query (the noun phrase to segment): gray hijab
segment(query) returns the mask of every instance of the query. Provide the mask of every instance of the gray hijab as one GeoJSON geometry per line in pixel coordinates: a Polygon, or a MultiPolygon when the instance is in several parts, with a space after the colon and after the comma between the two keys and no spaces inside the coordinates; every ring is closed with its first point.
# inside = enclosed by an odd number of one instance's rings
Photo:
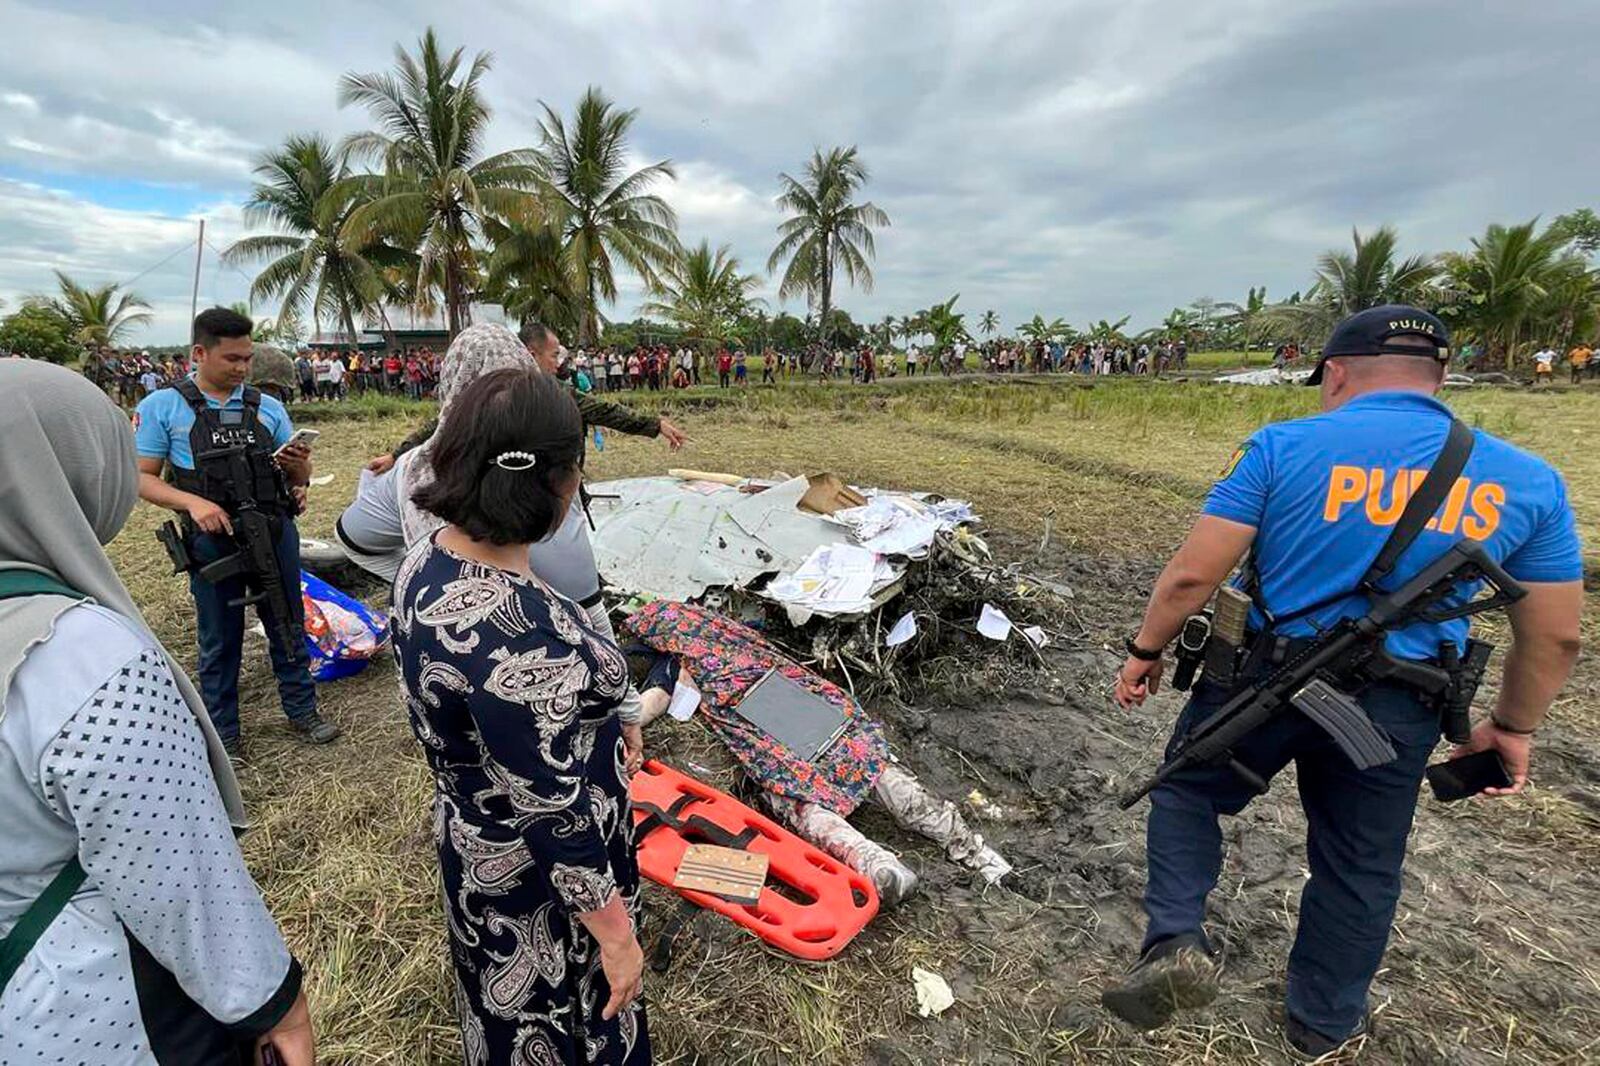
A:
{"type": "MultiPolygon", "coordinates": [[[[95,386],[75,372],[30,360],[0,359],[0,569],[25,569],[50,574],[146,632],[149,628],[102,548],[123,528],[137,499],[139,478],[133,436],[126,416],[95,386]]],[[[63,597],[35,596],[0,601],[0,716],[11,679],[31,648],[51,637],[56,619],[76,602],[63,597]]],[[[236,779],[201,699],[181,666],[167,653],[172,672],[204,735],[214,778],[234,825],[244,826],[243,807],[236,779]]]]}
{"type": "MultiPolygon", "coordinates": [[[[456,400],[469,385],[487,373],[509,368],[538,370],[538,364],[521,340],[506,326],[494,323],[482,323],[466,327],[452,341],[442,362],[437,393],[440,406],[437,427],[442,428],[455,412],[456,400]]],[[[428,536],[445,523],[419,508],[411,501],[416,492],[433,481],[431,463],[427,457],[438,434],[437,430],[429,442],[403,455],[396,465],[395,482],[398,487],[402,530],[407,547],[428,536]]]]}

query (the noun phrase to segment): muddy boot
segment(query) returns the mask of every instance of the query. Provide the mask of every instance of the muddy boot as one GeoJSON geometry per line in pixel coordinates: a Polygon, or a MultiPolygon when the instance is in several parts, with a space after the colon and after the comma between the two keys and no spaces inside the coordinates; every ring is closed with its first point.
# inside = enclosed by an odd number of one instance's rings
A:
{"type": "Polygon", "coordinates": [[[968,826],[954,803],[935,796],[912,775],[900,767],[892,765],[884,770],[875,786],[875,795],[903,828],[920,834],[941,845],[951,859],[980,873],[989,884],[995,884],[1012,871],[1012,866],[968,826]]]}
{"type": "Polygon", "coordinates": [[[1209,1004],[1217,994],[1217,966],[1198,935],[1184,935],[1160,942],[1150,948],[1126,976],[1102,993],[1102,1004],[1121,1019],[1140,1029],[1152,1029],[1167,1024],[1177,1009],[1194,1009],[1209,1004]]]}
{"type": "Polygon", "coordinates": [[[918,876],[894,854],[864,837],[850,857],[843,860],[854,869],[870,878],[878,890],[880,901],[885,907],[894,907],[915,892],[918,884],[918,876]]]}
{"type": "Polygon", "coordinates": [[[1370,1033],[1370,1018],[1364,1019],[1353,1032],[1342,1039],[1336,1040],[1321,1034],[1290,1015],[1285,1018],[1285,1037],[1293,1057],[1304,1062],[1316,1062],[1343,1050],[1355,1050],[1370,1033]]]}

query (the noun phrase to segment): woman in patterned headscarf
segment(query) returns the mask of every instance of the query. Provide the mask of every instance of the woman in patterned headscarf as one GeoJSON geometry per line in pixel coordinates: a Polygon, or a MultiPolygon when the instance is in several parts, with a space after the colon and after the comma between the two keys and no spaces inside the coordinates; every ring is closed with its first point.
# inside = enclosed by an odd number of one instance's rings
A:
{"type": "Polygon", "coordinates": [[[436,833],[467,1064],[642,1064],[651,1059],[640,992],[643,956],[632,926],[639,888],[627,787],[627,755],[616,710],[631,687],[621,651],[532,569],[528,548],[559,525],[577,495],[583,424],[568,392],[550,376],[506,368],[481,376],[458,395],[473,418],[446,417],[420,460],[428,466],[414,500],[440,527],[411,546],[394,583],[394,632],[412,725],[434,772],[436,833]]]}

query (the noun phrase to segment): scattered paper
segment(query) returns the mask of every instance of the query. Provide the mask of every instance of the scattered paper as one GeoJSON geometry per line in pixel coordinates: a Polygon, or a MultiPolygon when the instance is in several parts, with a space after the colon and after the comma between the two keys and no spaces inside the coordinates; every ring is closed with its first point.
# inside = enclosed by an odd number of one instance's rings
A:
{"type": "Polygon", "coordinates": [[[978,632],[987,638],[997,641],[1003,641],[1007,639],[1012,629],[1012,623],[1004,612],[990,604],[984,603],[977,624],[978,632]]]}
{"type": "Polygon", "coordinates": [[[784,604],[821,613],[838,614],[862,613],[870,609],[872,590],[877,584],[894,579],[895,571],[872,551],[854,545],[834,544],[817,547],[792,574],[780,576],[767,587],[768,596],[784,604]]]}
{"type": "Polygon", "coordinates": [[[942,530],[951,530],[960,525],[978,522],[978,517],[972,505],[967,501],[951,499],[926,503],[928,510],[938,521],[942,530]]]}
{"type": "Polygon", "coordinates": [[[862,545],[880,554],[917,556],[925,552],[941,528],[939,520],[923,505],[907,496],[885,494],[873,496],[865,506],[843,509],[832,513],[833,520],[850,528],[862,545]]]}
{"type": "Polygon", "coordinates": [[[1041,649],[1048,645],[1049,641],[1048,637],[1044,630],[1039,625],[1033,625],[1022,630],[1023,635],[1037,648],[1041,649]]]}
{"type": "Polygon", "coordinates": [[[920,1016],[929,1017],[942,1013],[954,1004],[955,997],[947,981],[939,974],[917,967],[911,972],[920,1016]]]}
{"type": "Polygon", "coordinates": [[[885,642],[886,646],[890,648],[896,647],[907,642],[917,635],[918,629],[914,612],[908,611],[897,621],[886,637],[885,642]]]}
{"type": "Polygon", "coordinates": [[[323,475],[309,478],[309,485],[318,487],[322,487],[332,483],[335,479],[335,475],[331,473],[323,475]]]}
{"type": "Polygon", "coordinates": [[[673,718],[679,721],[687,721],[694,715],[702,700],[702,694],[693,683],[688,680],[686,676],[680,675],[671,698],[667,712],[673,718]]]}

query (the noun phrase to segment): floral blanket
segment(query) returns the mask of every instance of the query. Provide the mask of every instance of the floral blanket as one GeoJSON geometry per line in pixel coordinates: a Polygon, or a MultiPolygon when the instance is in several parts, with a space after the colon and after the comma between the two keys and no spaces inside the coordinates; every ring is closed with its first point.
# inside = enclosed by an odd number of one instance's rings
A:
{"type": "Polygon", "coordinates": [[[697,605],[661,600],[645,606],[625,621],[624,626],[651,649],[679,657],[703,695],[701,716],[753,780],[772,793],[801,802],[815,802],[846,817],[865,799],[888,762],[888,747],[881,728],[844,690],[805,669],[776,650],[757,631],[697,605]],[[735,708],[755,684],[773,669],[839,707],[850,721],[844,736],[815,763],[807,761],[740,716],[735,708]]]}

